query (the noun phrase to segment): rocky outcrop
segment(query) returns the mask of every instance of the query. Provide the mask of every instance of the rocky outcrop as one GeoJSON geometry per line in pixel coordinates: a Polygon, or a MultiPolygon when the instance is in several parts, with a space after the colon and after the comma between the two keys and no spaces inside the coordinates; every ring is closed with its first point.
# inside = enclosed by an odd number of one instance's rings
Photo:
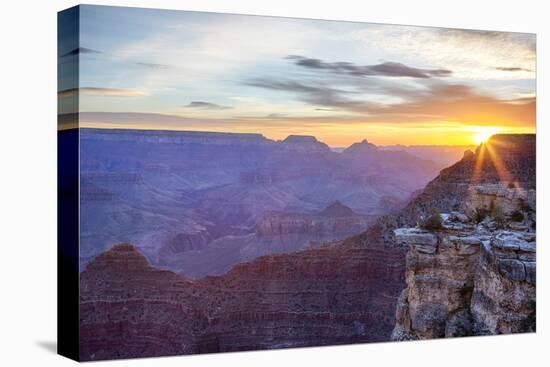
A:
{"type": "Polygon", "coordinates": [[[473,334],[477,335],[534,332],[536,328],[536,249],[535,234],[515,231],[499,231],[494,237],[481,248],[481,256],[477,272],[474,279],[475,285],[471,302],[471,309],[474,329],[473,334]]]}
{"type": "Polygon", "coordinates": [[[148,265],[148,261],[132,245],[123,244],[115,246],[92,261],[80,276],[80,360],[94,360],[159,355],[169,355],[198,352],[195,336],[208,324],[208,315],[202,310],[197,308],[197,289],[194,284],[171,272],[158,270],[148,265]]]}
{"type": "Polygon", "coordinates": [[[536,162],[536,136],[532,134],[516,134],[512,135],[494,135],[488,141],[477,148],[474,154],[465,154],[462,160],[451,166],[442,170],[438,176],[427,185],[421,193],[413,198],[397,217],[396,227],[409,226],[414,223],[431,208],[436,208],[441,212],[462,211],[464,206],[476,185],[492,185],[521,188],[528,191],[536,189],[536,178],[535,174],[536,162]]]}
{"type": "Polygon", "coordinates": [[[536,320],[536,236],[530,219],[533,208],[517,198],[526,198],[526,190],[519,188],[502,189],[502,185],[487,184],[470,187],[471,199],[464,206],[471,209],[470,215],[458,212],[443,215],[443,224],[441,230],[429,231],[418,228],[402,228],[395,230],[396,241],[409,247],[406,258],[406,288],[400,296],[396,312],[396,325],[392,334],[392,340],[426,339],[459,336],[531,332],[535,330],[536,320]],[[505,207],[497,213],[504,218],[491,218],[491,213],[485,218],[479,218],[479,211],[488,202],[505,207]],[[520,213],[521,223],[516,222],[518,214],[511,213],[520,213]]]}
{"type": "Polygon", "coordinates": [[[525,189],[517,186],[513,183],[504,183],[475,185],[469,186],[468,195],[462,207],[462,211],[473,218],[477,209],[482,209],[489,210],[498,208],[504,215],[510,215],[515,211],[529,209],[529,213],[534,213],[536,210],[536,191],[533,189],[525,189]]]}
{"type": "Polygon", "coordinates": [[[352,145],[345,149],[342,153],[345,155],[363,154],[367,154],[378,150],[377,146],[371,143],[366,139],[365,139],[360,142],[352,144],[352,145]]]}
{"type": "Polygon", "coordinates": [[[295,152],[306,153],[330,153],[331,151],[328,145],[317,140],[314,136],[304,135],[289,135],[287,138],[279,142],[278,143],[286,150],[295,152]]]}

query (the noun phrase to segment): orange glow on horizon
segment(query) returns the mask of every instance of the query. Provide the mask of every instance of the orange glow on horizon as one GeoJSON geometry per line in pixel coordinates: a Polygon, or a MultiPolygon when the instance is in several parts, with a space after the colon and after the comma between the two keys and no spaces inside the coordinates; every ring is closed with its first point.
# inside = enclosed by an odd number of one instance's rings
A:
{"type": "Polygon", "coordinates": [[[499,134],[535,133],[535,127],[519,126],[515,127],[507,126],[487,126],[465,125],[460,123],[450,122],[435,123],[431,122],[421,123],[340,123],[336,122],[330,123],[303,124],[274,126],[263,127],[258,125],[238,124],[231,126],[221,124],[217,126],[206,126],[202,127],[165,124],[157,124],[129,123],[121,124],[114,121],[97,122],[80,120],[79,126],[86,128],[104,128],[113,129],[117,128],[155,130],[196,131],[228,132],[235,133],[257,133],[274,140],[283,140],[289,135],[310,135],[332,147],[347,147],[354,143],[367,139],[371,143],[381,146],[401,144],[402,145],[436,145],[459,146],[476,146],[484,142],[492,135],[499,134]]]}

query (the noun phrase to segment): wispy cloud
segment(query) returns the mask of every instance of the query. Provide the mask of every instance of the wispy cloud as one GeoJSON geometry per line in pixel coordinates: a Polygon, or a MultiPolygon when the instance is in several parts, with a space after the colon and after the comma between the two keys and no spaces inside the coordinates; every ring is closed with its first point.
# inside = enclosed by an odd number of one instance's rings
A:
{"type": "Polygon", "coordinates": [[[149,94],[142,91],[130,89],[111,88],[89,87],[82,87],[80,88],[75,88],[63,90],[58,92],[58,97],[63,98],[77,95],[77,94],[93,96],[125,97],[135,97],[146,96],[149,94]]]}
{"type": "Polygon", "coordinates": [[[201,101],[192,101],[187,105],[183,107],[190,108],[206,110],[226,110],[231,109],[234,107],[228,106],[220,105],[213,103],[201,101]]]}
{"type": "Polygon", "coordinates": [[[435,28],[434,30],[443,41],[455,41],[469,45],[481,42],[485,44],[489,47],[494,46],[500,46],[507,43],[511,48],[523,48],[530,52],[534,57],[536,49],[536,39],[533,34],[525,33],[496,31],[476,30],[441,28],[435,28]]]}
{"type": "Polygon", "coordinates": [[[506,66],[513,59],[515,66],[530,70],[535,70],[536,39],[533,34],[436,28],[397,26],[382,26],[358,32],[356,36],[366,50],[379,50],[386,54],[385,59],[395,59],[407,64],[413,62],[419,65],[444,65],[445,69],[452,70],[454,77],[479,81],[495,79],[514,80],[532,78],[532,73],[526,72],[509,73],[495,68],[495,66],[506,66]]]}
{"type": "Polygon", "coordinates": [[[170,67],[169,65],[165,64],[158,63],[140,62],[135,62],[135,65],[141,66],[150,69],[165,69],[170,67]]]}
{"type": "Polygon", "coordinates": [[[271,113],[266,116],[265,117],[269,119],[277,119],[286,117],[287,115],[283,113],[271,113]]]}
{"type": "Polygon", "coordinates": [[[316,70],[324,70],[336,73],[347,74],[353,76],[358,76],[362,77],[367,76],[407,77],[416,78],[444,77],[451,75],[452,71],[444,69],[426,69],[411,67],[398,62],[388,62],[372,65],[359,65],[349,62],[327,62],[319,59],[306,57],[297,55],[290,55],[285,58],[293,60],[296,65],[316,70]]]}
{"type": "Polygon", "coordinates": [[[528,72],[532,72],[532,70],[524,68],[518,67],[496,67],[495,69],[500,71],[517,72],[523,71],[528,72]]]}
{"type": "Polygon", "coordinates": [[[481,124],[534,126],[536,118],[536,98],[523,98],[503,100],[481,92],[469,86],[458,84],[450,84],[438,83],[431,86],[426,92],[411,96],[407,102],[393,104],[371,108],[366,111],[371,116],[380,120],[404,122],[417,121],[453,121],[468,124],[481,124]]]}
{"type": "MultiPolygon", "coordinates": [[[[314,110],[323,110],[349,112],[363,116],[362,121],[394,122],[405,123],[423,121],[456,121],[468,124],[486,123],[507,124],[523,124],[534,127],[535,119],[535,98],[525,98],[502,100],[464,84],[456,83],[448,83],[441,81],[427,82],[416,88],[401,88],[391,85],[378,85],[376,90],[377,94],[390,96],[396,94],[401,98],[401,102],[388,102],[374,101],[359,90],[351,90],[352,85],[342,89],[331,88],[317,82],[301,81],[261,79],[247,82],[247,85],[268,89],[294,93],[302,101],[314,106],[314,110]]],[[[340,81],[339,86],[344,82],[340,81]]]]}

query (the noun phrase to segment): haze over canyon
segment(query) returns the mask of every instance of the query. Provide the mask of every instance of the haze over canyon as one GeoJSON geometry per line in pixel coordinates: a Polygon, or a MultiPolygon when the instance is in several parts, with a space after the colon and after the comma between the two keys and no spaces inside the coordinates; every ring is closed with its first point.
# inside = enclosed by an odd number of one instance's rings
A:
{"type": "MultiPolygon", "coordinates": [[[[415,192],[436,176],[442,164],[408,152],[406,147],[381,149],[365,140],[356,143],[340,152],[335,152],[314,137],[292,135],[281,141],[273,141],[258,134],[92,129],[80,129],[81,160],[80,165],[81,244],[80,255],[82,268],[95,256],[117,243],[128,242],[138,247],[154,265],[194,277],[225,273],[233,265],[265,254],[297,251],[310,247],[316,247],[363,232],[378,216],[396,211],[404,205],[415,192]]],[[[464,152],[441,146],[439,158],[461,157],[464,152]]]]}

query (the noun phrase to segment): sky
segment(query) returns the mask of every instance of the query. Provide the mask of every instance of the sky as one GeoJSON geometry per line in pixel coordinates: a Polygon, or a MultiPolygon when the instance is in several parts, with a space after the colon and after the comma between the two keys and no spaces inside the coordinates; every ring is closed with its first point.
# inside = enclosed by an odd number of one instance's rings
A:
{"type": "MultiPolygon", "coordinates": [[[[380,145],[400,144],[413,145],[466,145],[478,143],[492,133],[512,133],[535,132],[536,51],[534,34],[464,30],[365,23],[114,7],[80,6],[80,44],[75,48],[60,46],[59,61],[63,65],[79,62],[79,106],[81,127],[187,130],[261,133],[271,139],[282,139],[291,134],[313,135],[333,147],[343,147],[365,139],[380,145]]],[[[68,101],[78,91],[60,82],[60,113],[64,112],[64,100],[68,101]]]]}

